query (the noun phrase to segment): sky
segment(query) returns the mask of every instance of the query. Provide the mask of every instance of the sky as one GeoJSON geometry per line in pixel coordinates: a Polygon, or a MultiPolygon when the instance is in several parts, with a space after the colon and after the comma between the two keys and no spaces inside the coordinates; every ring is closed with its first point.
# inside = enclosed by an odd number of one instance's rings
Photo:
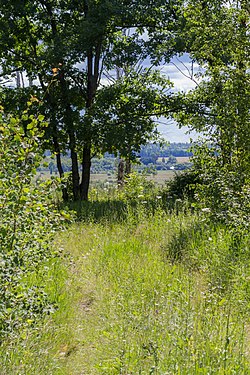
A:
{"type": "MultiPolygon", "coordinates": [[[[179,58],[178,57],[174,57],[169,64],[163,65],[160,68],[161,72],[167,75],[174,85],[174,91],[179,91],[186,92],[196,87],[195,79],[192,74],[197,72],[200,67],[196,64],[192,65],[191,58],[187,55],[189,54],[185,54],[179,58]]],[[[198,135],[194,132],[190,133],[188,128],[186,127],[179,128],[176,123],[172,120],[160,118],[158,129],[163,136],[168,141],[172,143],[175,142],[190,142],[190,139],[197,139],[198,135]]]]}

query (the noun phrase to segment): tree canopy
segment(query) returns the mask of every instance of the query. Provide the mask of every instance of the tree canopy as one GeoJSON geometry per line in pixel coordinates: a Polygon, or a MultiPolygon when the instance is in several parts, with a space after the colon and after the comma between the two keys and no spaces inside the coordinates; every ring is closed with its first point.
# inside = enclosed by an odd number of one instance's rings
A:
{"type": "MultiPolygon", "coordinates": [[[[149,54],[154,61],[153,47],[156,37],[155,30],[164,25],[164,32],[168,30],[169,57],[175,53],[176,26],[175,22],[181,1],[167,3],[159,0],[153,4],[143,1],[136,2],[98,1],[41,1],[9,2],[1,2],[1,16],[0,55],[3,76],[22,72],[33,82],[32,87],[19,89],[23,96],[35,95],[41,103],[39,110],[43,112],[49,121],[49,126],[46,133],[51,148],[57,155],[59,173],[64,175],[60,164],[60,153],[70,148],[72,163],[72,175],[74,199],[87,199],[90,174],[91,156],[100,150],[105,151],[111,150],[131,153],[133,149],[138,149],[140,144],[149,139],[155,127],[151,116],[159,113],[159,84],[166,88],[166,81],[146,72],[142,74],[136,71],[135,66],[143,61],[149,54]],[[128,77],[104,84],[104,74],[112,76],[115,70],[127,68],[130,72],[128,77]],[[121,131],[126,133],[123,145],[119,136],[121,131]],[[145,89],[138,82],[146,79],[145,89]],[[82,178],[79,174],[79,162],[82,169],[82,178]],[[96,118],[96,113],[103,114],[96,118]]],[[[6,96],[15,95],[13,89],[6,96]]]]}
{"type": "MultiPolygon", "coordinates": [[[[95,154],[107,152],[119,153],[126,158],[133,158],[133,153],[157,134],[155,120],[160,115],[175,116],[180,125],[186,124],[210,137],[209,142],[215,144],[216,152],[221,156],[217,160],[224,165],[240,165],[242,170],[247,171],[249,167],[249,152],[250,144],[248,127],[249,119],[249,6],[246,0],[228,2],[223,0],[209,1],[137,1],[96,1],[37,0],[32,1],[0,1],[0,47],[1,77],[18,77],[18,88],[1,87],[2,102],[7,112],[20,112],[25,110],[26,102],[31,100],[35,110],[44,115],[49,125],[45,130],[44,145],[56,154],[58,170],[62,178],[64,173],[61,162],[61,154],[69,150],[71,155],[73,196],[75,200],[88,199],[91,159],[95,154]],[[170,81],[156,70],[157,66],[169,62],[172,56],[188,53],[191,59],[201,67],[201,72],[196,79],[197,87],[191,92],[178,94],[174,92],[170,81]],[[146,59],[152,64],[147,70],[142,66],[146,59]]],[[[67,200],[67,190],[63,197],[67,200]]]]}

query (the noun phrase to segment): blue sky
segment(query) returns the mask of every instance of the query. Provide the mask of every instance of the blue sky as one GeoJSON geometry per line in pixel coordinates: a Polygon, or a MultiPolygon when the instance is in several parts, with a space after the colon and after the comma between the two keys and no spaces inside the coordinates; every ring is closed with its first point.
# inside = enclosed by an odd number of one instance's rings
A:
{"type": "MultiPolygon", "coordinates": [[[[188,54],[184,54],[183,56],[179,57],[174,57],[169,64],[162,65],[160,69],[163,73],[167,75],[174,85],[174,91],[179,91],[186,92],[196,87],[195,78],[194,74],[198,72],[199,68],[198,64],[193,64],[188,54]]],[[[190,138],[195,139],[197,138],[197,134],[193,132],[189,133],[189,129],[185,127],[180,129],[172,119],[172,121],[164,118],[161,118],[159,122],[158,129],[163,136],[170,142],[189,142],[190,138]]]]}

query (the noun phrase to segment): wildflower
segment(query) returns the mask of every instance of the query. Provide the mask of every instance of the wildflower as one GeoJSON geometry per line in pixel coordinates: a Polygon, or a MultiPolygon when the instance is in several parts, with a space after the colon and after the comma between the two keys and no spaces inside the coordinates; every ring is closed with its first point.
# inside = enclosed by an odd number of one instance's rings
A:
{"type": "Polygon", "coordinates": [[[207,213],[211,212],[210,208],[202,208],[201,211],[206,213],[207,211],[207,213]]]}

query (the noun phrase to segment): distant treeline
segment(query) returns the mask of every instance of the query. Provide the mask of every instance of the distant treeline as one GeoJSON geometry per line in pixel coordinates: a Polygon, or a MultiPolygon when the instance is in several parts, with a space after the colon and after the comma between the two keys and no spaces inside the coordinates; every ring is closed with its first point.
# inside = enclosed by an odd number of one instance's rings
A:
{"type": "MultiPolygon", "coordinates": [[[[147,165],[151,164],[156,165],[157,163],[157,169],[169,169],[171,165],[173,165],[177,162],[173,160],[177,157],[189,157],[193,154],[189,151],[191,146],[190,143],[171,143],[162,145],[158,144],[150,143],[141,147],[141,151],[137,154],[138,158],[137,158],[143,165],[147,165]],[[156,162],[159,158],[163,158],[163,163],[156,162]],[[167,160],[164,162],[164,158],[171,158],[167,160]]],[[[98,173],[112,171],[116,170],[117,166],[115,162],[116,156],[112,154],[105,153],[103,157],[99,158],[93,158],[92,162],[91,173],[98,173]]],[[[50,152],[46,151],[45,156],[45,164],[42,164],[38,169],[38,171],[50,171],[50,173],[57,173],[56,161],[52,158],[50,152]]],[[[69,172],[71,169],[71,165],[69,153],[62,156],[62,165],[64,172],[69,172]]],[[[183,163],[178,165],[177,169],[186,169],[190,163],[183,163]]]]}
{"type": "Polygon", "coordinates": [[[180,157],[189,157],[193,155],[190,151],[191,144],[189,143],[171,143],[163,145],[150,143],[146,145],[141,147],[140,156],[141,157],[152,156],[154,155],[158,157],[167,157],[171,156],[180,157]]]}

